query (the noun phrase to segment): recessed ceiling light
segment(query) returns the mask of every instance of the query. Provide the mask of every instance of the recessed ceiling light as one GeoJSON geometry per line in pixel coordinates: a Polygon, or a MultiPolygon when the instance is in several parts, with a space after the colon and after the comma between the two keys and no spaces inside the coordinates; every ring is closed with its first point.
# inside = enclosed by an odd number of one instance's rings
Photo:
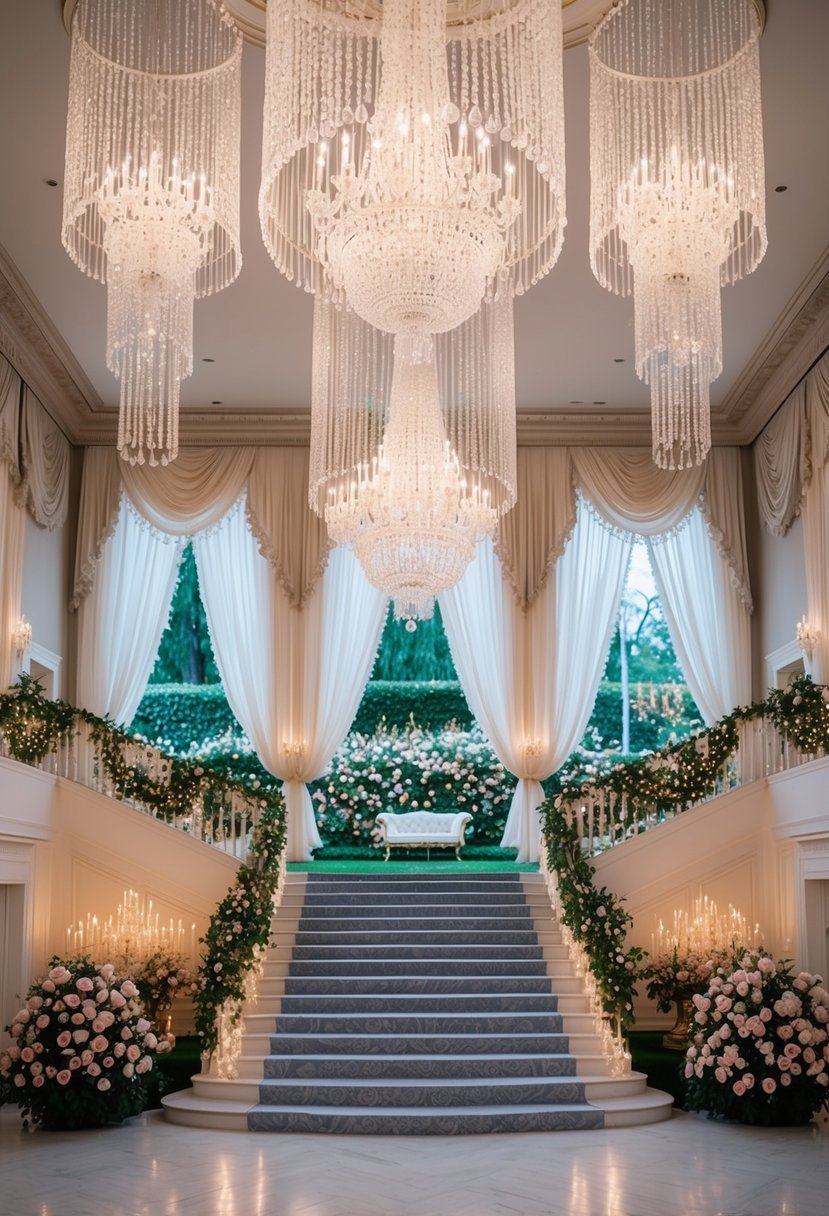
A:
{"type": "Polygon", "coordinates": [[[58,186],[58,180],[51,178],[47,178],[49,179],[44,179],[47,186],[54,188],[58,186]]]}
{"type": "Polygon", "coordinates": [[[202,361],[208,363],[212,363],[216,360],[212,357],[202,357],[202,361]]]}
{"type": "Polygon", "coordinates": [[[220,405],[224,403],[220,400],[214,400],[210,403],[213,405],[220,405]]]}
{"type": "Polygon", "coordinates": [[[601,406],[606,405],[606,401],[601,400],[597,400],[592,403],[597,406],[601,406]]]}
{"type": "Polygon", "coordinates": [[[579,404],[581,404],[585,403],[581,400],[573,400],[569,402],[573,405],[579,404]]]}
{"type": "Polygon", "coordinates": [[[625,359],[621,357],[617,357],[613,359],[614,364],[615,363],[624,363],[625,359]]]}
{"type": "Polygon", "coordinates": [[[786,192],[788,188],[786,185],[779,185],[775,187],[775,192],[779,193],[786,192]]]}

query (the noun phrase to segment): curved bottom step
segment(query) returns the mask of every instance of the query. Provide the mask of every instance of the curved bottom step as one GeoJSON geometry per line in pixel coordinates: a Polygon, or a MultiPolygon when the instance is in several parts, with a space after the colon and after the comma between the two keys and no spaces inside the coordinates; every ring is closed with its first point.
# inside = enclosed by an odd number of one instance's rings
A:
{"type": "Polygon", "coordinates": [[[449,1107],[427,1110],[415,1107],[390,1108],[285,1106],[278,1107],[256,1106],[248,1113],[248,1125],[251,1131],[274,1132],[296,1132],[359,1135],[446,1135],[529,1132],[591,1129],[604,1127],[602,1110],[582,1104],[562,1105],[544,1106],[449,1107]]]}

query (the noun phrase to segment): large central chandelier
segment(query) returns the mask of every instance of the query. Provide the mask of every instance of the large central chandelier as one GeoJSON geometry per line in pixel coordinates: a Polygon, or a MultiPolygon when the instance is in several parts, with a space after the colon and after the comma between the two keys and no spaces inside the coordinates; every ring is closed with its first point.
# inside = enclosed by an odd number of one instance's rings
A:
{"type": "Polygon", "coordinates": [[[541,0],[287,0],[267,7],[266,93],[260,216],[265,243],[277,266],[290,279],[316,294],[310,504],[326,518],[332,538],[352,542],[369,578],[394,599],[399,616],[429,615],[435,595],[457,581],[474,552],[474,544],[515,501],[514,364],[512,350],[512,300],[550,270],[560,251],[565,221],[561,11],[559,5],[541,0]]]}
{"type": "Polygon", "coordinates": [[[219,3],[209,0],[79,0],[73,16],[62,241],[69,254],[83,271],[108,285],[107,364],[120,381],[118,450],[131,463],[165,464],[177,455],[180,381],[193,372],[193,300],[220,290],[236,277],[241,265],[239,241],[239,157],[241,37],[219,3]]]}
{"type": "Polygon", "coordinates": [[[621,0],[597,28],[590,40],[591,214],[590,254],[592,270],[602,285],[621,295],[634,294],[636,372],[651,388],[653,456],[658,466],[674,469],[701,463],[711,446],[709,385],[722,371],[720,285],[736,281],[757,267],[766,249],[764,174],[758,50],[760,19],[754,0],[621,0]]]}

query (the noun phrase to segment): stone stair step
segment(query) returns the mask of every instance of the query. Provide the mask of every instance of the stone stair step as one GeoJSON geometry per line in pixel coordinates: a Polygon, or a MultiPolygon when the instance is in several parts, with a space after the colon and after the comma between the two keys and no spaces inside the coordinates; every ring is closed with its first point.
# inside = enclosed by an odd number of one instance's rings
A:
{"type": "MultiPolygon", "coordinates": [[[[514,1077],[563,1076],[576,1076],[576,1060],[571,1054],[511,1054],[469,1054],[422,1054],[356,1055],[271,1055],[264,1058],[264,1078],[294,1077],[299,1078],[417,1078],[421,1079],[514,1077]]],[[[251,1063],[255,1062],[259,1072],[245,1072],[246,1076],[255,1075],[261,1078],[263,1061],[251,1056],[251,1063]]]]}
{"type": "Polygon", "coordinates": [[[298,923],[298,934],[350,934],[385,935],[391,933],[416,936],[449,933],[454,935],[470,933],[485,934],[502,932],[532,934],[534,928],[532,920],[526,913],[520,917],[513,916],[508,919],[493,917],[491,909],[487,909],[486,913],[479,916],[470,916],[465,913],[426,917],[383,916],[356,918],[319,917],[303,914],[298,923]]]}
{"type": "Polygon", "coordinates": [[[284,970],[271,972],[269,968],[289,968],[289,974],[294,977],[336,976],[352,978],[378,976],[510,977],[531,974],[547,976],[545,963],[540,954],[533,958],[466,958],[460,959],[448,957],[426,958],[404,958],[384,957],[372,959],[343,957],[312,959],[295,959],[289,963],[265,961],[265,974],[285,974],[284,970]]]}
{"type": "MultiPolygon", "coordinates": [[[[311,1014],[280,1014],[276,1019],[276,1033],[299,1034],[390,1034],[395,1035],[420,1034],[457,1034],[562,1033],[562,1015],[553,1012],[535,1013],[529,1012],[486,1014],[458,1012],[434,1013],[332,1013],[311,1014]]],[[[246,1029],[249,1022],[258,1021],[255,1014],[245,1019],[246,1029]]]]}
{"type": "Polygon", "coordinates": [[[512,960],[543,959],[542,947],[537,944],[511,945],[506,949],[505,944],[469,944],[460,952],[457,943],[436,944],[431,942],[414,944],[397,942],[380,945],[356,942],[333,944],[297,943],[293,949],[293,961],[333,960],[337,958],[359,960],[384,959],[442,959],[456,960],[460,953],[467,960],[482,959],[500,960],[506,952],[512,960]]]}
{"type": "Polygon", "coordinates": [[[563,1033],[518,1031],[510,1033],[482,1032],[468,1033],[457,1031],[453,1033],[428,1032],[396,1033],[379,1031],[368,1034],[349,1032],[309,1033],[283,1032],[279,1034],[246,1034],[242,1042],[246,1045],[246,1053],[261,1049],[261,1054],[352,1054],[370,1055],[440,1053],[455,1054],[497,1054],[536,1053],[569,1054],[570,1038],[563,1033]]]}
{"type": "Polygon", "coordinates": [[[549,992],[545,994],[516,992],[492,993],[466,993],[462,991],[454,993],[423,992],[419,993],[341,993],[304,995],[288,993],[281,998],[281,1015],[308,1014],[324,1015],[340,1012],[374,1016],[381,1013],[408,1013],[441,1015],[445,1013],[558,1013],[557,998],[549,992]]]}
{"type": "Polygon", "coordinates": [[[544,975],[516,976],[476,976],[380,975],[372,977],[320,975],[312,977],[289,974],[285,981],[285,992],[292,996],[350,997],[364,995],[401,995],[408,994],[463,995],[534,994],[549,995],[552,991],[549,977],[544,975]]]}
{"type": "Polygon", "coordinates": [[[495,1106],[487,1108],[443,1107],[438,1111],[414,1107],[382,1108],[270,1107],[258,1105],[248,1115],[248,1127],[255,1131],[382,1135],[442,1135],[565,1130],[583,1130],[602,1127],[604,1122],[603,1111],[584,1104],[577,1105],[495,1106]]]}
{"type": "MultiPolygon", "coordinates": [[[[434,1081],[410,1078],[330,1079],[301,1079],[268,1079],[259,1084],[259,1104],[264,1106],[407,1107],[429,1106],[435,1099],[437,1086],[434,1081]]],[[[554,1104],[577,1105],[585,1102],[585,1084],[574,1076],[556,1077],[489,1077],[483,1081],[467,1078],[441,1078],[439,1082],[441,1105],[485,1107],[503,1105],[554,1104]]]]}

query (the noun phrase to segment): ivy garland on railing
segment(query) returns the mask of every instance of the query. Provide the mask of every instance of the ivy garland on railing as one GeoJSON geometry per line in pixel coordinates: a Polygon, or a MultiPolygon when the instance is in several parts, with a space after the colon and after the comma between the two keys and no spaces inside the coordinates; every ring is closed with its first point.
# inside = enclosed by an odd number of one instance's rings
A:
{"type": "Polygon", "coordinates": [[[45,697],[39,683],[22,674],[15,688],[0,696],[0,728],[13,759],[36,765],[68,739],[80,721],[87,725],[103,770],[116,796],[136,798],[164,820],[191,812],[197,798],[203,802],[205,817],[227,813],[227,801],[235,793],[259,804],[259,821],[253,835],[248,864],[241,865],[233,885],[212,917],[206,934],[195,996],[196,1026],[206,1052],[211,1053],[217,1045],[218,1013],[226,1003],[243,1001],[247,976],[256,964],[259,951],[267,946],[286,833],[284,801],[280,793],[252,789],[244,783],[230,781],[202,765],[166,756],[153,749],[153,770],[130,760],[146,746],[110,721],[45,697]]]}
{"type": "Polygon", "coordinates": [[[626,947],[625,939],[633,920],[621,900],[605,888],[596,886],[593,865],[583,853],[577,830],[553,802],[549,799],[542,807],[548,863],[557,876],[561,909],[560,917],[589,957],[591,970],[599,990],[605,1017],[625,1033],[632,1022],[637,968],[646,954],[640,947],[626,947]]]}
{"type": "Polygon", "coordinates": [[[549,865],[557,875],[562,920],[589,958],[591,969],[601,994],[605,1016],[626,1031],[632,1020],[637,967],[646,954],[638,947],[625,947],[625,939],[632,921],[620,898],[603,887],[596,887],[593,863],[584,853],[577,826],[567,812],[567,804],[604,792],[637,800],[661,812],[685,808],[715,792],[720,771],[739,746],[739,724],[764,716],[774,723],[782,736],[807,756],[829,752],[829,686],[814,685],[806,676],[796,678],[786,690],[772,690],[766,701],[739,708],[706,731],[683,742],[616,768],[600,778],[573,779],[540,807],[549,865]]]}
{"type": "Polygon", "coordinates": [[[135,799],[152,810],[153,814],[166,821],[191,813],[197,800],[201,801],[205,818],[208,822],[227,812],[228,803],[235,793],[248,802],[255,800],[262,811],[269,805],[282,806],[276,794],[254,789],[246,783],[232,780],[199,763],[167,756],[121,729],[111,721],[59,700],[48,700],[38,682],[23,673],[14,688],[0,696],[0,728],[12,758],[35,766],[69,738],[79,722],[87,725],[102,769],[115,797],[135,799]]]}
{"type": "Polygon", "coordinates": [[[246,981],[260,954],[269,944],[274,902],[279,880],[279,864],[286,837],[284,806],[281,795],[276,795],[262,816],[255,834],[249,863],[241,866],[232,885],[212,916],[206,935],[200,940],[206,949],[202,957],[195,998],[197,1032],[202,1041],[202,1051],[209,1055],[216,1049],[218,1042],[218,1015],[228,1001],[235,1004],[234,1019],[238,1022],[246,994],[246,981]]]}
{"type": "Polygon", "coordinates": [[[660,811],[673,810],[699,801],[715,792],[722,768],[738,749],[740,724],[765,716],[775,724],[782,736],[807,755],[817,755],[829,749],[829,687],[814,684],[807,676],[800,676],[786,690],[772,690],[765,701],[738,708],[706,730],[659,751],[615,767],[598,779],[594,775],[576,776],[558,790],[554,801],[560,807],[583,798],[585,793],[622,795],[660,811]]]}

